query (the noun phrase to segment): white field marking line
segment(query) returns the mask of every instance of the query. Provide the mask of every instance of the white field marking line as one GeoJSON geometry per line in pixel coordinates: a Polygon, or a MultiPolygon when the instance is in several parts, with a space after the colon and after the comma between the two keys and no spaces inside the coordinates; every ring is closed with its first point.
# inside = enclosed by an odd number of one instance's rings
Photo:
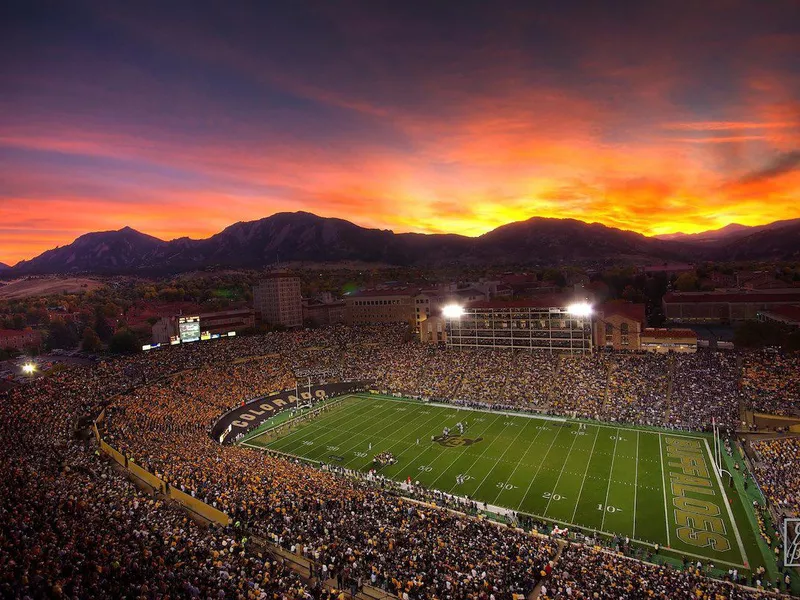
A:
{"type": "MultiPolygon", "coordinates": [[[[319,437],[323,437],[325,445],[336,445],[343,436],[351,436],[358,433],[349,428],[340,428],[338,425],[351,422],[354,416],[351,410],[346,415],[337,417],[334,421],[337,425],[320,423],[313,420],[305,424],[310,431],[301,437],[294,439],[289,445],[285,446],[285,450],[277,447],[271,447],[279,451],[289,451],[289,447],[295,450],[299,447],[296,442],[310,437],[317,441],[319,437]]],[[[379,406],[368,409],[364,414],[374,413],[368,417],[367,421],[373,421],[377,424],[391,417],[393,411],[391,407],[379,406]]],[[[315,449],[322,446],[315,446],[315,449]]]]}
{"type": "MultiPolygon", "coordinates": [[[[287,447],[314,434],[314,427],[319,427],[318,420],[322,415],[319,417],[298,423],[298,427],[295,431],[280,436],[272,442],[291,440],[287,447]],[[302,431],[306,427],[312,428],[310,431],[302,431]]],[[[358,401],[348,406],[341,406],[345,409],[342,413],[328,416],[333,417],[331,421],[333,423],[343,422],[350,417],[350,413],[355,409],[359,408],[365,403],[358,401]]],[[[377,406],[368,408],[367,413],[377,410],[377,406]]]]}
{"type": "MultiPolygon", "coordinates": [[[[581,525],[530,513],[522,512],[523,514],[554,523],[575,527],[579,527],[580,529],[612,537],[618,536],[620,534],[605,531],[581,525]]],[[[670,548],[664,549],[663,546],[660,546],[662,550],[684,556],[689,556],[710,562],[723,564],[746,569],[749,568],[744,565],[717,559],[688,552],[682,550],[678,550],[670,548]]],[[[630,538],[639,544],[655,548],[654,543],[638,539],[630,538]]],[[[608,552],[614,553],[609,548],[608,552]]]]}
{"type": "Polygon", "coordinates": [[[638,492],[638,466],[639,444],[639,433],[637,430],[636,444],[635,467],[634,499],[633,516],[633,529],[631,537],[635,538],[636,524],[637,490],[638,492]]]}
{"type": "MultiPolygon", "coordinates": [[[[265,425],[283,413],[279,412],[268,419],[263,423],[244,435],[238,442],[234,442],[234,445],[240,445],[245,442],[262,436],[282,425],[289,422],[291,418],[282,423],[272,425],[255,435],[255,430],[265,425]]],[[[324,401],[325,406],[321,408],[327,408],[340,407],[344,406],[346,400],[355,397],[351,394],[346,394],[341,396],[336,396],[324,401]]]]}
{"type": "MultiPolygon", "coordinates": [[[[421,445],[420,451],[416,453],[413,457],[411,457],[407,465],[403,465],[405,468],[410,470],[413,465],[419,460],[425,456],[430,451],[436,449],[430,445],[421,445]]],[[[432,464],[439,460],[445,454],[441,452],[434,457],[431,463],[432,464]]],[[[437,415],[436,418],[440,418],[445,415],[437,415]]],[[[462,451],[466,452],[466,448],[462,451]]],[[[429,485],[428,489],[432,489],[429,485]]],[[[412,446],[408,446],[410,447],[405,450],[407,450],[412,446]]],[[[441,451],[444,448],[440,448],[441,451]]],[[[438,431],[438,425],[437,428],[438,431]]]]}
{"type": "MultiPolygon", "coordinates": [[[[451,404],[436,402],[423,402],[410,399],[398,398],[380,395],[372,395],[373,398],[377,397],[383,400],[418,404],[448,408],[455,410],[467,410],[492,414],[500,414],[513,417],[536,419],[553,422],[570,423],[584,423],[592,426],[629,431],[668,435],[674,437],[680,437],[703,440],[703,436],[698,436],[696,432],[655,427],[630,427],[614,425],[599,421],[589,420],[570,419],[565,417],[557,417],[546,415],[507,411],[497,411],[489,409],[459,406],[451,404]]],[[[354,394],[358,397],[363,397],[363,394],[354,394]]]]}
{"type": "MultiPolygon", "coordinates": [[[[499,459],[495,459],[490,458],[486,460],[494,460],[496,464],[503,460],[503,458],[510,448],[511,449],[521,434],[530,422],[530,421],[519,428],[519,431],[512,442],[501,455],[499,459]]],[[[492,469],[488,469],[484,478],[473,492],[473,495],[477,493],[492,472],[492,469]]],[[[469,472],[472,468],[484,455],[480,454],[465,472],[469,472]]],[[[484,453],[492,445],[490,444],[484,449],[484,453]]]]}
{"type": "MultiPolygon", "coordinates": [[[[408,465],[404,465],[404,468],[409,469],[430,450],[432,449],[431,446],[424,446],[408,463],[408,465]]],[[[448,416],[445,411],[440,409],[451,409],[447,406],[435,407],[434,413],[436,413],[433,418],[454,418],[448,416]]],[[[445,453],[441,453],[433,459],[432,464],[439,460],[445,453]]],[[[480,433],[483,433],[495,422],[493,421],[490,425],[485,427],[480,433]]],[[[462,451],[465,455],[467,452],[467,447],[464,447],[462,451]]],[[[421,407],[425,407],[426,405],[419,403],[417,404],[421,407]]],[[[428,486],[430,490],[432,486],[428,486]]],[[[496,421],[499,416],[494,420],[496,421]]]]}
{"type": "MultiPolygon", "coordinates": [[[[516,463],[514,468],[506,481],[511,481],[516,471],[523,462],[524,458],[533,446],[536,441],[541,434],[541,432],[545,430],[544,428],[540,428],[537,433],[533,440],[529,443],[529,445],[525,452],[520,456],[520,460],[516,463]]],[[[496,505],[498,499],[504,490],[500,489],[497,495],[492,503],[496,505]]]]}
{"type": "MultiPolygon", "coordinates": [[[[727,497],[725,489],[719,473],[718,469],[714,468],[714,470],[719,487],[722,494],[727,511],[735,534],[742,558],[743,562],[747,562],[747,557],[743,545],[742,539],[732,511],[731,504],[727,497]]],[[[708,458],[711,456],[711,451],[707,440],[704,439],[708,458]]]]}
{"type": "MultiPolygon", "coordinates": [[[[399,416],[392,420],[390,423],[371,433],[367,435],[374,437],[380,437],[379,433],[385,430],[390,427],[394,426],[406,416],[403,412],[395,410],[395,414],[399,413],[399,416]]],[[[382,422],[386,418],[382,418],[377,422],[382,422]]],[[[359,426],[363,427],[363,423],[359,426]]],[[[415,417],[412,421],[417,419],[415,417]]]]}
{"type": "MultiPolygon", "coordinates": [[[[577,497],[575,507],[571,519],[574,522],[577,510],[582,493],[585,483],[586,476],[588,473],[589,468],[594,452],[595,445],[599,435],[600,428],[597,427],[596,434],[590,454],[587,460],[586,470],[585,470],[580,489],[577,497]]],[[[578,437],[576,434],[576,438],[578,437]]]]}
{"type": "MultiPolygon", "coordinates": [[[[341,399],[341,401],[332,406],[336,406],[342,409],[342,413],[348,413],[351,409],[364,403],[362,399],[352,395],[348,395],[347,397],[341,399]],[[347,403],[346,400],[349,400],[352,399],[353,403],[347,403]]],[[[290,421],[286,421],[256,435],[249,438],[245,438],[241,443],[245,441],[253,441],[263,436],[268,434],[272,431],[287,424],[290,421]]],[[[291,433],[281,435],[273,441],[282,440],[289,438],[298,433],[299,429],[291,433]]],[[[334,416],[334,421],[339,420],[343,414],[331,415],[334,416]]],[[[306,421],[298,424],[299,425],[311,423],[317,419],[315,418],[310,421],[306,421]]]]}
{"type": "Polygon", "coordinates": [[[665,524],[667,536],[667,545],[669,548],[671,544],[670,539],[670,515],[667,502],[667,494],[664,469],[663,437],[661,433],[659,433],[659,440],[661,461],[662,481],[664,496],[665,520],[665,524]]]}
{"type": "MultiPolygon", "coordinates": [[[[492,414],[499,414],[507,416],[542,420],[554,422],[567,422],[568,418],[532,413],[494,410],[482,408],[462,406],[452,403],[432,402],[380,395],[372,395],[370,396],[391,401],[418,404],[425,406],[431,406],[450,409],[450,410],[478,412],[492,414]]],[[[362,394],[356,394],[362,396],[362,394]]]]}
{"type": "MultiPolygon", "coordinates": [[[[382,439],[392,442],[388,447],[387,451],[392,448],[405,442],[405,440],[426,427],[429,422],[442,416],[434,414],[432,417],[428,416],[423,423],[416,425],[414,429],[408,434],[407,434],[398,440],[386,437],[382,439]]],[[[418,411],[416,415],[408,423],[413,423],[423,416],[423,411],[418,411]]],[[[412,446],[408,444],[405,449],[394,457],[397,458],[407,451],[412,446]]],[[[355,459],[361,457],[356,457],[350,460],[342,466],[346,466],[355,459]]],[[[352,448],[351,448],[346,451],[352,451],[352,448]]]]}
{"type": "MultiPolygon", "coordinates": [[[[466,445],[463,450],[457,454],[453,461],[449,464],[431,484],[427,486],[429,489],[433,489],[434,484],[441,478],[444,473],[448,471],[466,452],[466,445]]],[[[494,424],[502,415],[498,414],[493,421],[481,430],[482,434],[489,430],[494,424]]],[[[487,449],[489,445],[490,446],[492,442],[487,445],[487,449]]],[[[486,448],[484,448],[485,453],[486,448]]]]}
{"type": "MultiPolygon", "coordinates": [[[[315,433],[321,426],[315,421],[320,418],[325,418],[321,415],[309,420],[298,423],[295,430],[281,434],[262,446],[282,452],[281,448],[287,448],[294,447],[297,443],[302,441],[315,433]]],[[[267,435],[274,430],[270,430],[244,441],[254,442],[263,436],[267,435]]],[[[345,418],[342,414],[338,414],[333,420],[334,423],[345,418]]]]}
{"type": "MultiPolygon", "coordinates": [[[[428,423],[443,416],[440,414],[435,414],[432,416],[425,420],[425,422],[418,426],[411,432],[403,437],[399,440],[394,440],[392,446],[391,444],[390,449],[399,444],[404,443],[407,438],[415,436],[420,430],[429,431],[428,423]]],[[[416,445],[409,444],[406,448],[399,453],[396,458],[400,456],[416,445]]]]}
{"type": "Polygon", "coordinates": [[[563,474],[566,464],[574,446],[578,438],[580,437],[576,431],[574,436],[567,455],[564,460],[556,482],[552,488],[550,498],[549,496],[548,501],[543,513],[546,514],[552,501],[553,496],[563,474]]]}
{"type": "MultiPolygon", "coordinates": [[[[302,441],[316,434],[318,429],[324,426],[316,422],[316,418],[299,424],[298,430],[288,434],[284,435],[273,441],[276,442],[280,440],[285,441],[291,439],[290,443],[286,447],[292,446],[297,442],[302,441]],[[304,432],[301,429],[309,428],[309,431],[304,432]]],[[[344,422],[352,417],[348,410],[346,415],[337,415],[332,423],[344,422]]],[[[375,410],[379,414],[388,409],[384,407],[372,406],[365,413],[366,415],[375,410]]],[[[336,439],[340,434],[332,436],[331,440],[336,439]]],[[[338,428],[334,426],[330,428],[337,432],[338,428]]],[[[281,449],[275,447],[276,451],[281,449]]],[[[348,408],[354,408],[354,405],[348,408]]]]}
{"type": "Polygon", "coordinates": [[[608,499],[610,492],[611,483],[613,476],[613,470],[615,462],[616,455],[616,451],[620,435],[619,433],[619,429],[618,427],[615,437],[615,441],[614,448],[612,456],[612,461],[610,470],[609,475],[609,479],[607,487],[607,491],[603,507],[603,516],[601,522],[601,530],[604,526],[604,522],[606,517],[607,511],[608,499]]]}
{"type": "MultiPolygon", "coordinates": [[[[559,436],[563,430],[563,428],[556,433],[547,450],[543,455],[535,474],[531,479],[531,480],[525,494],[523,496],[517,509],[517,513],[529,493],[533,483],[541,470],[541,468],[555,441],[559,436]]],[[[575,437],[577,438],[577,434],[575,437]]]]}
{"type": "MultiPolygon", "coordinates": [[[[362,421],[357,427],[353,427],[345,429],[339,433],[337,433],[331,438],[324,441],[325,445],[337,445],[346,441],[351,440],[354,435],[360,435],[366,438],[368,443],[371,444],[371,440],[376,436],[380,437],[378,433],[396,424],[400,417],[396,417],[398,410],[389,407],[376,418],[371,417],[369,421],[374,421],[369,424],[370,429],[389,419],[390,423],[371,433],[364,433],[354,430],[359,429],[363,430],[367,425],[362,421]],[[346,436],[341,441],[337,441],[343,436],[346,436]]],[[[352,451],[357,445],[349,445],[345,451],[352,451]]]]}

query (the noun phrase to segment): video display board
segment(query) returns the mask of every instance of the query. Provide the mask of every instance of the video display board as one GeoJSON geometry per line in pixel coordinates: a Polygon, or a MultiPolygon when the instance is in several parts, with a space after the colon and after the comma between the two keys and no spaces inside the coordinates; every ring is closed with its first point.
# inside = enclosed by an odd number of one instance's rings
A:
{"type": "Polygon", "coordinates": [[[200,320],[199,316],[191,316],[189,317],[179,317],[178,324],[179,335],[182,343],[194,342],[200,340],[201,335],[200,328],[200,320]]]}

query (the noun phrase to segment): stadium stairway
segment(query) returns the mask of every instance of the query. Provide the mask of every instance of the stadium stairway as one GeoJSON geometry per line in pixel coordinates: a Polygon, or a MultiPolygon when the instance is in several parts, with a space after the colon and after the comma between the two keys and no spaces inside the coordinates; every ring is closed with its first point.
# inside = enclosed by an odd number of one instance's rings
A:
{"type": "Polygon", "coordinates": [[[670,355],[668,361],[668,381],[665,404],[665,411],[664,420],[668,421],[671,410],[671,401],[674,382],[675,366],[676,360],[674,355],[670,355]]]}
{"type": "MultiPolygon", "coordinates": [[[[555,368],[553,376],[553,381],[558,381],[561,375],[562,365],[562,354],[555,354],[555,368]]],[[[554,386],[551,386],[546,395],[547,404],[541,407],[544,412],[549,411],[553,401],[554,386]]]]}

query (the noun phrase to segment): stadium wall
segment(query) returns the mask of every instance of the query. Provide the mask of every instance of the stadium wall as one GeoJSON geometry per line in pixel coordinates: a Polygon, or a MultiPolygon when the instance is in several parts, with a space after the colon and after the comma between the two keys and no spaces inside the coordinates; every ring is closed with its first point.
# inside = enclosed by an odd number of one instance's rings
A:
{"type": "Polygon", "coordinates": [[[293,389],[257,398],[233,409],[222,415],[211,428],[210,435],[217,442],[228,445],[282,411],[296,406],[299,401],[322,400],[335,396],[365,390],[371,382],[358,381],[311,386],[310,391],[308,387],[297,390],[293,389]]]}
{"type": "MultiPolygon", "coordinates": [[[[114,460],[129,474],[153,489],[163,494],[167,497],[179,503],[186,509],[208,521],[227,526],[231,520],[229,516],[221,511],[175,488],[137,464],[127,459],[124,455],[100,438],[99,441],[100,451],[114,460]]],[[[94,430],[98,431],[95,423],[94,430]]]]}

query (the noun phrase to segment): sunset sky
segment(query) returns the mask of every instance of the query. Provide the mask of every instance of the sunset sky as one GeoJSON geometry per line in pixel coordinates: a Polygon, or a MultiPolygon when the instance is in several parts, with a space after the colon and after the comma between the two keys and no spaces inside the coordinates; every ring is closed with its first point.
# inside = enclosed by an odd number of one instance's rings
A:
{"type": "Polygon", "coordinates": [[[800,216],[800,2],[796,0],[607,1],[387,2],[108,2],[4,2],[0,14],[0,261],[12,264],[88,232],[129,226],[164,239],[207,236],[236,221],[257,219],[281,211],[303,210],[397,231],[448,232],[477,235],[505,223],[534,216],[571,217],[645,233],[696,232],[736,222],[751,225],[800,216]]]}

